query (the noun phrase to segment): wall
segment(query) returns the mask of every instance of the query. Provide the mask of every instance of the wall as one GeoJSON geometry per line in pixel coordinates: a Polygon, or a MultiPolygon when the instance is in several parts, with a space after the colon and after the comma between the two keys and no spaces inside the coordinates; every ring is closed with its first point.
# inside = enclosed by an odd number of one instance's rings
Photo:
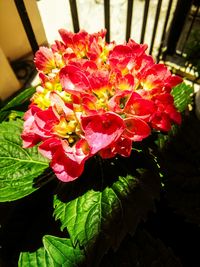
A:
{"type": "MultiPolygon", "coordinates": [[[[31,52],[31,48],[24,29],[20,18],[17,11],[14,0],[0,0],[0,99],[5,99],[11,95],[22,86],[17,79],[15,75],[10,66],[9,62],[16,60],[26,55],[31,52]]],[[[37,41],[39,45],[47,44],[47,40],[37,5],[37,0],[24,0],[25,5],[33,28],[37,41]]]]}
{"type": "MultiPolygon", "coordinates": [[[[16,8],[15,5],[14,0],[1,0],[0,3],[0,44],[5,54],[9,60],[15,60],[30,52],[31,50],[28,40],[16,8]]],[[[38,42],[40,44],[47,43],[46,39],[45,32],[43,27],[38,9],[36,0],[25,0],[24,2],[26,6],[29,17],[38,42]]]]}
{"type": "Polygon", "coordinates": [[[5,100],[8,97],[13,93],[18,90],[21,86],[10,66],[10,65],[0,46],[0,64],[1,68],[0,73],[0,98],[1,100],[5,100]]]}

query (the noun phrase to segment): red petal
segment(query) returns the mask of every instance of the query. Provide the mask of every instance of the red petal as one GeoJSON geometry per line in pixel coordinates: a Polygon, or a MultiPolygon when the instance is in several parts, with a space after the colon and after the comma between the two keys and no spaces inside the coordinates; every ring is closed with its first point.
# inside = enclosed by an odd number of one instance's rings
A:
{"type": "Polygon", "coordinates": [[[54,125],[55,125],[59,123],[59,119],[55,114],[52,109],[52,107],[51,107],[46,110],[38,112],[37,113],[35,116],[35,122],[38,129],[36,131],[37,134],[41,136],[46,138],[47,137],[51,137],[54,133],[53,134],[53,129],[54,125]]]}
{"type": "Polygon", "coordinates": [[[166,90],[170,91],[172,87],[173,87],[179,83],[183,81],[182,80],[180,77],[176,76],[172,76],[171,72],[168,69],[164,64],[154,64],[154,65],[141,75],[144,85],[146,84],[147,88],[148,89],[152,89],[155,87],[159,87],[166,88],[166,90]]]}
{"type": "Polygon", "coordinates": [[[165,111],[173,122],[175,122],[175,123],[180,125],[181,123],[182,117],[181,119],[181,114],[177,111],[175,107],[171,105],[168,105],[165,111]]]}
{"type": "Polygon", "coordinates": [[[116,152],[122,156],[127,157],[129,157],[131,153],[132,147],[132,140],[125,138],[122,137],[117,140],[119,141],[117,141],[115,146],[116,152]]]}
{"type": "Polygon", "coordinates": [[[126,128],[123,134],[124,137],[129,139],[133,141],[141,141],[145,138],[149,136],[151,132],[151,130],[147,123],[141,119],[135,118],[131,117],[133,118],[126,118],[124,121],[126,125],[126,128]]]}
{"type": "Polygon", "coordinates": [[[85,139],[81,139],[72,147],[70,147],[67,143],[63,141],[62,143],[62,147],[58,148],[54,155],[53,154],[53,159],[51,163],[51,166],[59,180],[66,182],[72,181],[78,178],[82,173],[84,169],[84,165],[87,158],[90,157],[90,151],[87,143],[85,139]]]}
{"type": "Polygon", "coordinates": [[[126,107],[126,103],[130,96],[131,92],[130,90],[123,90],[125,91],[120,91],[113,96],[109,101],[108,105],[110,110],[111,110],[118,113],[122,113],[122,110],[123,112],[125,105],[126,107]]]}
{"type": "Polygon", "coordinates": [[[116,156],[117,153],[113,147],[109,147],[105,148],[99,151],[99,156],[100,154],[101,158],[105,159],[112,158],[115,156],[116,156]]]}
{"type": "Polygon", "coordinates": [[[21,137],[23,141],[23,148],[29,148],[34,146],[40,142],[41,141],[41,137],[36,134],[33,132],[27,132],[23,131],[23,134],[22,132],[21,137]]]}
{"type": "Polygon", "coordinates": [[[128,157],[130,156],[132,148],[132,140],[125,138],[119,138],[113,145],[107,148],[101,150],[99,153],[102,158],[111,158],[115,156],[116,154],[120,154],[121,156],[128,157]]]}
{"type": "Polygon", "coordinates": [[[39,149],[38,147],[40,153],[45,157],[49,159],[53,159],[52,158],[54,154],[57,150],[58,148],[62,146],[61,142],[62,141],[57,138],[53,138],[55,137],[51,138],[50,138],[44,141],[39,147],[39,149]]]}
{"type": "Polygon", "coordinates": [[[168,115],[164,113],[159,114],[159,112],[155,114],[154,115],[151,121],[152,127],[155,129],[168,132],[171,128],[171,126],[170,119],[168,115]]]}
{"type": "Polygon", "coordinates": [[[60,29],[59,32],[60,35],[62,39],[65,44],[65,45],[70,46],[73,44],[73,39],[74,33],[71,32],[64,29],[60,29]]]}
{"type": "Polygon", "coordinates": [[[42,72],[47,73],[51,72],[52,69],[56,68],[56,65],[54,59],[54,55],[51,49],[50,49],[46,47],[40,47],[40,49],[36,52],[34,61],[37,69],[40,71],[44,71],[42,72]]]}
{"type": "Polygon", "coordinates": [[[58,179],[64,182],[69,182],[74,180],[78,178],[82,173],[84,169],[84,162],[83,162],[80,164],[75,161],[74,161],[66,156],[64,151],[63,148],[59,148],[55,153],[53,156],[52,163],[51,161],[51,166],[58,179]]]}
{"type": "Polygon", "coordinates": [[[127,115],[131,115],[138,116],[143,119],[145,119],[149,117],[155,110],[154,102],[150,100],[144,99],[138,94],[133,92],[126,104],[124,111],[127,115]]]}
{"type": "Polygon", "coordinates": [[[88,78],[88,74],[85,71],[78,67],[73,65],[68,65],[61,69],[60,74],[60,81],[63,88],[65,90],[68,92],[77,93],[83,92],[87,92],[91,87],[90,82],[88,78]]]}
{"type": "Polygon", "coordinates": [[[132,53],[134,53],[138,56],[136,57],[139,57],[144,54],[145,50],[149,47],[148,46],[147,44],[139,44],[134,41],[135,40],[129,39],[129,42],[128,40],[127,46],[131,48],[132,49],[132,53]]]}
{"type": "Polygon", "coordinates": [[[85,138],[87,141],[91,149],[91,153],[94,154],[100,150],[107,147],[108,146],[112,143],[117,140],[122,133],[124,129],[125,128],[124,123],[121,117],[113,113],[109,112],[106,113],[101,115],[93,115],[85,117],[82,117],[81,120],[82,128],[85,133],[85,138]]]}

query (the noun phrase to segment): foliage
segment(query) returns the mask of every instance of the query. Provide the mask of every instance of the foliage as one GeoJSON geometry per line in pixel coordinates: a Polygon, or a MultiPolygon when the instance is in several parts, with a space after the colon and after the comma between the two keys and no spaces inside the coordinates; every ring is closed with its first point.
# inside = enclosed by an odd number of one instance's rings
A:
{"type": "Polygon", "coordinates": [[[83,263],[85,257],[84,255],[84,251],[78,248],[74,248],[74,247],[71,242],[70,239],[65,239],[52,236],[44,236],[43,238],[44,248],[39,248],[36,252],[30,253],[27,252],[21,253],[18,264],[19,267],[27,266],[42,267],[46,266],[48,267],[53,266],[58,267],[62,266],[69,267],[73,267],[84,266],[83,263]]]}
{"type": "Polygon", "coordinates": [[[22,121],[18,120],[17,121],[5,122],[1,123],[0,126],[0,183],[1,183],[0,190],[0,201],[3,202],[8,201],[12,201],[23,197],[33,192],[37,189],[34,185],[34,179],[41,175],[48,166],[48,161],[44,158],[38,153],[37,147],[31,148],[26,150],[22,148],[22,141],[20,135],[22,131],[22,127],[23,125],[22,121]]]}
{"type": "Polygon", "coordinates": [[[177,109],[181,112],[182,112],[187,109],[189,104],[192,104],[192,96],[194,92],[193,88],[191,86],[184,83],[181,83],[173,88],[171,94],[172,94],[174,98],[174,102],[177,109]]]}
{"type": "Polygon", "coordinates": [[[24,108],[30,100],[31,96],[35,93],[35,88],[33,87],[32,87],[25,89],[25,90],[18,94],[13,98],[9,101],[9,99],[0,109],[0,122],[6,120],[8,115],[15,115],[10,117],[12,118],[19,117],[22,117],[24,113],[25,110],[21,111],[20,110],[22,106],[22,104],[24,108]]]}
{"type": "Polygon", "coordinates": [[[129,175],[125,177],[119,177],[118,180],[109,187],[107,187],[101,192],[90,190],[83,195],[69,202],[65,203],[56,198],[54,201],[56,219],[60,219],[62,231],[66,226],[73,244],[84,248],[87,258],[87,266],[97,266],[103,256],[111,246],[115,250],[116,250],[124,237],[128,232],[133,233],[139,221],[145,218],[148,211],[153,208],[153,199],[159,196],[159,180],[153,172],[142,171],[140,175],[139,173],[134,177],[129,175]]]}

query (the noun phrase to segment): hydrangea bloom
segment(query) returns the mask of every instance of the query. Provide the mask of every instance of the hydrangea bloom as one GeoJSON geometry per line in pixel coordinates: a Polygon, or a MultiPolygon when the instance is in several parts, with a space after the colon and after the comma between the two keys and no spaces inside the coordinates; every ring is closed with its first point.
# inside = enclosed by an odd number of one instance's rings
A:
{"type": "Polygon", "coordinates": [[[140,141],[149,136],[153,130],[169,131],[172,123],[180,124],[182,118],[173,103],[173,98],[170,94],[171,88],[181,82],[181,78],[172,75],[164,64],[155,64],[152,57],[146,54],[147,46],[138,44],[131,40],[127,43],[120,45],[105,42],[106,31],[90,34],[84,31],[75,34],[62,29],[59,32],[63,41],[57,41],[50,48],[41,47],[35,56],[35,62],[41,81],[41,85],[37,87],[36,92],[32,97],[29,109],[25,115],[24,129],[22,134],[23,148],[31,147],[39,143],[39,150],[43,155],[51,160],[51,166],[58,178],[65,182],[71,181],[79,177],[84,169],[85,161],[97,153],[103,158],[110,158],[119,154],[125,157],[130,155],[133,142],[140,141]]]}

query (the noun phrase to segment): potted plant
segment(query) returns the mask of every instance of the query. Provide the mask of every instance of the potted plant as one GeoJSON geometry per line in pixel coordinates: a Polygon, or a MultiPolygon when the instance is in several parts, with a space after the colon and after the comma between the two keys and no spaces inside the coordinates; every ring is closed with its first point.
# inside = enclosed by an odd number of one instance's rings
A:
{"type": "MultiPolygon", "coordinates": [[[[39,235],[43,243],[39,243],[37,248],[29,246],[29,251],[23,248],[17,266],[96,266],[103,265],[114,266],[111,258],[116,262],[121,258],[121,265],[127,264],[122,248],[128,246],[127,251],[137,251],[134,241],[143,239],[150,244],[156,244],[146,232],[140,231],[136,233],[136,239],[132,240],[129,236],[134,234],[139,223],[145,219],[150,211],[155,209],[154,201],[159,199],[163,173],[157,152],[159,141],[166,140],[176,125],[181,125],[181,114],[187,107],[190,102],[191,88],[185,85],[180,77],[171,74],[165,65],[155,63],[152,57],[146,53],[147,46],[138,44],[132,40],[121,45],[105,42],[106,31],[90,34],[84,31],[75,34],[62,29],[59,32],[63,41],[56,41],[50,48],[41,47],[35,56],[35,64],[38,71],[41,83],[35,88],[26,89],[2,107],[0,111],[1,122],[0,127],[0,163],[1,173],[0,202],[19,203],[20,199],[24,201],[33,225],[28,221],[32,231],[30,242],[39,228],[44,236],[39,235]],[[44,222],[37,213],[41,206],[43,212],[48,210],[48,221],[44,222]],[[109,258],[112,249],[120,253],[109,258]],[[54,217],[57,223],[52,222],[54,217]]],[[[172,256],[170,256],[176,267],[180,266],[178,261],[172,256]]],[[[164,254],[172,255],[166,248],[164,254]]],[[[135,262],[140,260],[135,256],[135,262]]]]}

